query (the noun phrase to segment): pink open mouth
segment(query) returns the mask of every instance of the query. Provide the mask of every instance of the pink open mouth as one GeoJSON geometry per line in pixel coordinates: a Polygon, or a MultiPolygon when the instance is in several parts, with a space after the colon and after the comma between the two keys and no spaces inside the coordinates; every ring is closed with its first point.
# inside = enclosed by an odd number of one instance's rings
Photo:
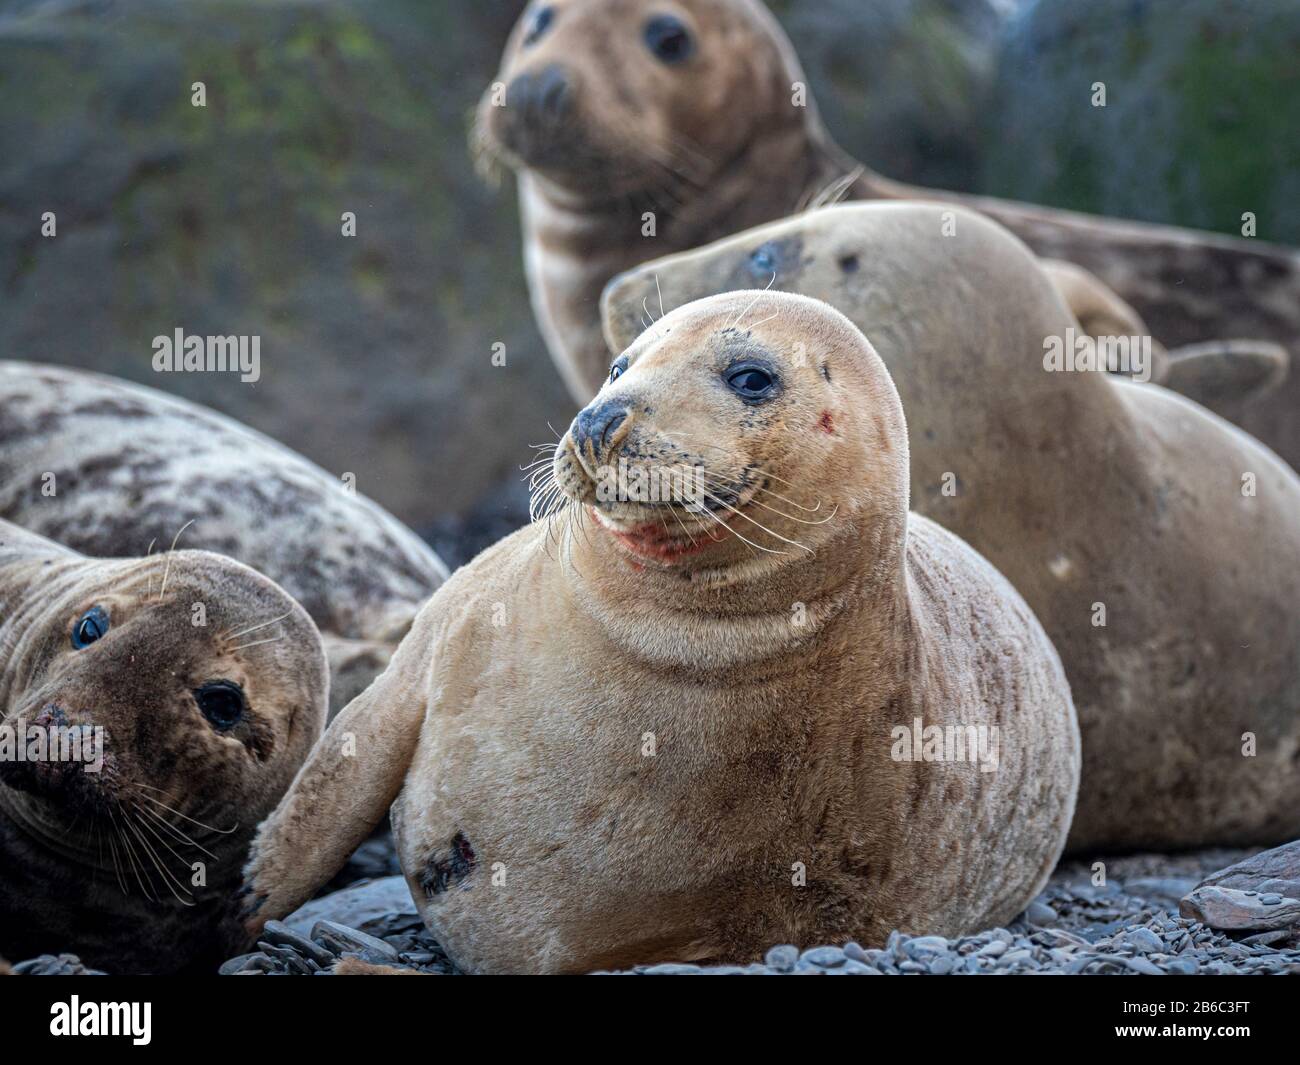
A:
{"type": "Polygon", "coordinates": [[[608,532],[631,553],[641,558],[666,564],[670,564],[701,552],[732,535],[723,518],[724,524],[691,532],[696,537],[693,543],[683,529],[667,529],[660,523],[647,523],[628,530],[621,530],[609,524],[595,508],[591,506],[590,511],[597,524],[608,532]]]}

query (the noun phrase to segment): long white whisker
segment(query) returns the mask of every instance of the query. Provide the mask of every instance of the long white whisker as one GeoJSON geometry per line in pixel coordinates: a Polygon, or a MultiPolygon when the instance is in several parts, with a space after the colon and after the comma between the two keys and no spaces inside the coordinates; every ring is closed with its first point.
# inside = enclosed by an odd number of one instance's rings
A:
{"type": "Polygon", "coordinates": [[[160,590],[159,601],[161,601],[164,595],[169,573],[171,561],[171,557],[174,552],[176,544],[184,531],[194,523],[193,518],[177,531],[169,548],[160,590]]]}
{"type": "Polygon", "coordinates": [[[222,638],[231,639],[235,639],[243,636],[288,618],[294,612],[290,610],[276,618],[266,621],[245,629],[235,632],[221,634],[222,638]]]}

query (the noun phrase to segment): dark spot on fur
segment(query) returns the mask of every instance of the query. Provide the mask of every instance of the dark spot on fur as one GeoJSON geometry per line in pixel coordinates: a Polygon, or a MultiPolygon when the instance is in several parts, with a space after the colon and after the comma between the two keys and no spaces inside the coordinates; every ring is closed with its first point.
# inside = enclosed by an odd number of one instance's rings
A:
{"type": "Polygon", "coordinates": [[[829,364],[823,364],[821,371],[822,375],[827,382],[831,382],[831,375],[829,367],[829,364]]]}
{"type": "Polygon", "coordinates": [[[857,255],[851,255],[842,256],[839,260],[839,266],[842,271],[849,274],[855,273],[858,271],[860,263],[857,255]]]}
{"type": "Polygon", "coordinates": [[[450,842],[448,851],[431,857],[420,879],[420,885],[426,896],[430,897],[447,891],[454,884],[466,878],[476,866],[476,855],[471,845],[463,833],[457,832],[450,842]]]}

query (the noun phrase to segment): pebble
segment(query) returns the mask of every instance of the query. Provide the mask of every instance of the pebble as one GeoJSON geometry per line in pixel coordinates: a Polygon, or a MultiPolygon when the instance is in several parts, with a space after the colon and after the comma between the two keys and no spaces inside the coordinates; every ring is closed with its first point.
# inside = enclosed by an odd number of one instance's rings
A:
{"type": "Polygon", "coordinates": [[[1036,899],[1030,905],[1026,911],[1026,919],[1031,925],[1044,926],[1049,926],[1056,923],[1057,919],[1056,911],[1049,905],[1036,899]]]}
{"type": "Polygon", "coordinates": [[[827,946],[815,948],[804,952],[802,958],[813,965],[822,968],[832,968],[844,965],[846,961],[845,955],[841,948],[827,946]]]}
{"type": "MultiPolygon", "coordinates": [[[[765,957],[765,964],[774,971],[781,973],[787,973],[792,971],[799,959],[799,951],[797,947],[788,944],[774,947],[769,950],[765,957]]],[[[847,947],[843,954],[848,955],[847,947]]],[[[864,961],[865,957],[857,960],[864,961]]]]}
{"type": "Polygon", "coordinates": [[[1165,945],[1161,938],[1148,928],[1139,926],[1128,933],[1128,941],[1139,953],[1148,954],[1162,951],[1165,945]]]}

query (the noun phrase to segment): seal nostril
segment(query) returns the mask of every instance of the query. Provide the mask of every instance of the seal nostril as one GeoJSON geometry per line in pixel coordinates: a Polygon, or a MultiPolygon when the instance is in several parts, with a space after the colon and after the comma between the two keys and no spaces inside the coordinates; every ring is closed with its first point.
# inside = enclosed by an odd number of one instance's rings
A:
{"type": "Polygon", "coordinates": [[[547,68],[538,76],[535,93],[539,110],[550,119],[562,118],[567,110],[571,95],[568,79],[561,68],[553,66],[547,68]]]}
{"type": "Polygon", "coordinates": [[[601,444],[603,448],[608,449],[611,445],[611,440],[615,432],[627,420],[627,411],[618,411],[613,413],[606,422],[601,434],[601,444]]]}
{"type": "Polygon", "coordinates": [[[598,459],[615,444],[618,431],[628,419],[629,411],[619,403],[610,401],[583,410],[576,417],[571,430],[575,444],[581,449],[590,443],[594,456],[598,459]]]}

